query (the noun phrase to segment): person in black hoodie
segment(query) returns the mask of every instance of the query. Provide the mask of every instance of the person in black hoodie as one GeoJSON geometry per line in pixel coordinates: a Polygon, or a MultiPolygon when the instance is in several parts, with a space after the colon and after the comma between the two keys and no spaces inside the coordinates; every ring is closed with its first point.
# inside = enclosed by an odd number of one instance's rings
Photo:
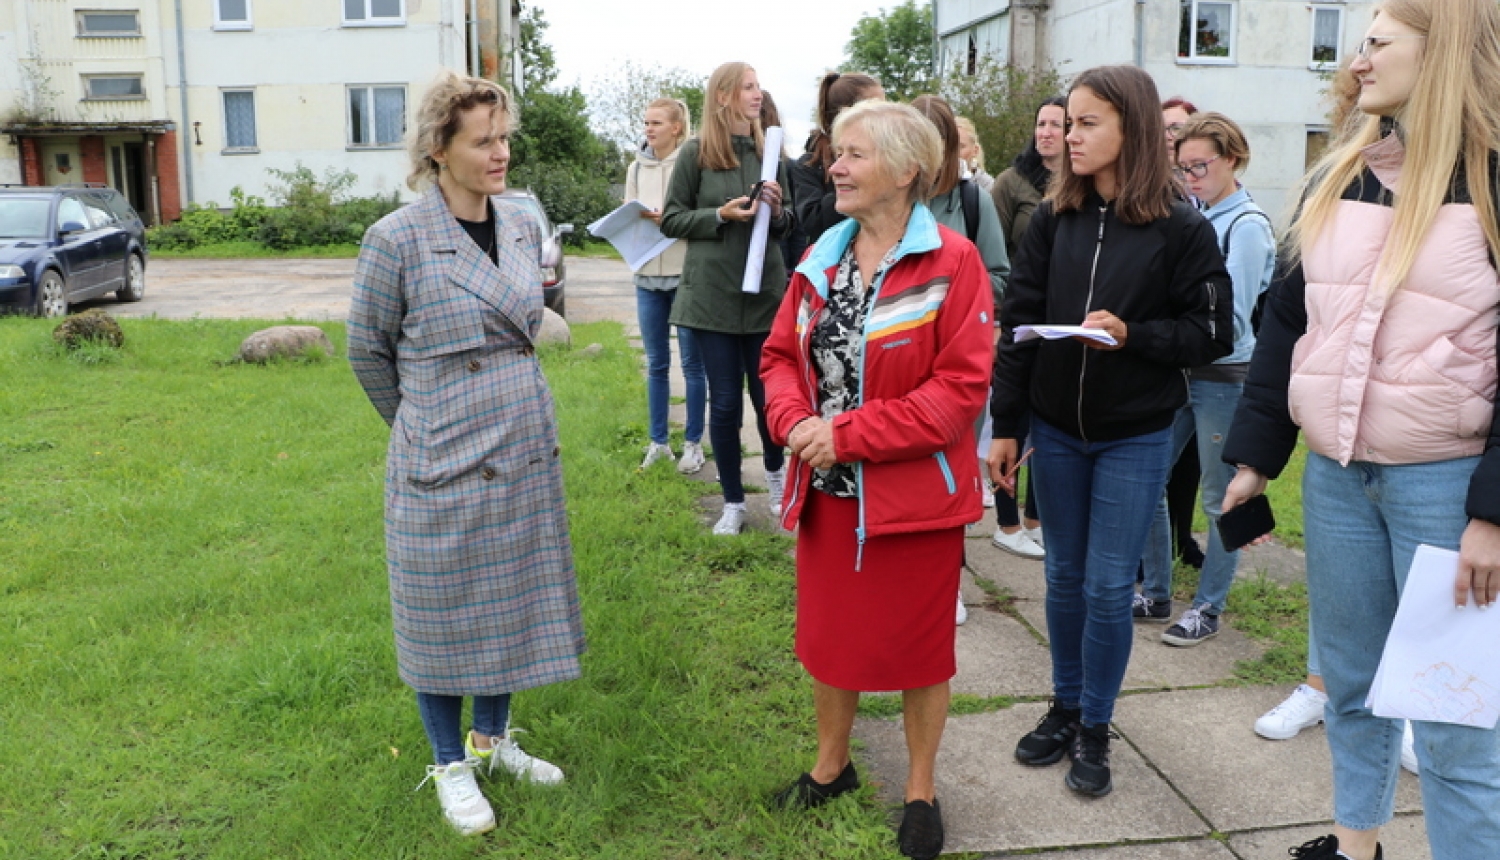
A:
{"type": "Polygon", "coordinates": [[[825,230],[845,218],[835,210],[835,192],[826,172],[835,159],[830,134],[834,120],[843,109],[865,99],[884,99],[884,91],[878,80],[866,74],[828,72],[820,82],[817,106],[817,126],[809,136],[804,155],[792,164],[789,172],[796,223],[805,231],[807,244],[815,243],[825,230]]]}
{"type": "Polygon", "coordinates": [[[1018,422],[1029,405],[1031,412],[1032,465],[1042,520],[1047,524],[1046,609],[1051,639],[1054,697],[1047,715],[1018,744],[1015,755],[1025,765],[1049,765],[1071,753],[1067,787],[1083,795],[1102,796],[1112,789],[1109,764],[1109,725],[1132,645],[1131,598],[1139,559],[1168,475],[1172,419],[1188,397],[1184,368],[1202,366],[1230,353],[1234,334],[1231,284],[1212,227],[1191,205],[1181,200],[1160,147],[1165,133],[1156,88],[1148,74],[1131,66],[1105,66],[1084,72],[1068,91],[1068,154],[1049,196],[1038,206],[1019,249],[1001,316],[1003,332],[994,369],[992,407],[994,436],[987,462],[992,480],[1013,495],[1015,469],[1020,460],[1018,422]],[[1083,326],[1110,338],[1018,339],[1017,326],[1083,326]]]}

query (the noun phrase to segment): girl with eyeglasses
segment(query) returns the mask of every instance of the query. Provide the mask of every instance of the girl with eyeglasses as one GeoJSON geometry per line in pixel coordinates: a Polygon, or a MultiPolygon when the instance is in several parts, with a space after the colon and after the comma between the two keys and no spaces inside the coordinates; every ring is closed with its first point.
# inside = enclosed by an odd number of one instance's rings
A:
{"type": "MultiPolygon", "coordinates": [[[[1492,606],[1500,593],[1500,413],[1496,359],[1500,336],[1500,217],[1495,198],[1500,168],[1500,7],[1489,0],[1389,0],[1380,7],[1351,70],[1360,83],[1361,122],[1345,124],[1327,153],[1310,169],[1269,297],[1245,392],[1225,449],[1225,461],[1240,466],[1223,502],[1226,511],[1261,493],[1286,465],[1301,430],[1308,449],[1302,493],[1313,642],[1327,690],[1326,720],[1334,780],[1334,833],[1291,850],[1301,860],[1382,859],[1378,830],[1393,814],[1402,721],[1376,716],[1365,704],[1418,545],[1427,544],[1459,553],[1451,593],[1455,608],[1492,606]]],[[[1500,730],[1417,720],[1413,725],[1428,839],[1434,860],[1500,857],[1500,730]]]]}

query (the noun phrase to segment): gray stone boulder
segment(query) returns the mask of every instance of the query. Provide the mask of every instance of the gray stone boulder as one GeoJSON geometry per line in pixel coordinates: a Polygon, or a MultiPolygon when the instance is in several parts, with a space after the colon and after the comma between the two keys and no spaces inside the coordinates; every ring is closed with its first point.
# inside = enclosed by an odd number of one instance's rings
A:
{"type": "Polygon", "coordinates": [[[322,330],[315,326],[283,325],[260,330],[247,337],[240,346],[238,354],[239,360],[250,363],[266,363],[274,357],[289,358],[302,358],[315,349],[325,356],[334,356],[336,352],[332,342],[322,330]]]}
{"type": "Polygon", "coordinates": [[[93,342],[112,347],[117,349],[123,346],[124,338],[123,331],[113,317],[103,310],[95,308],[69,317],[55,327],[52,333],[53,339],[70,350],[76,350],[87,342],[93,342]]]}
{"type": "Polygon", "coordinates": [[[549,308],[544,308],[542,323],[535,341],[537,345],[552,343],[559,343],[567,346],[571,345],[571,330],[565,319],[549,308]]]}

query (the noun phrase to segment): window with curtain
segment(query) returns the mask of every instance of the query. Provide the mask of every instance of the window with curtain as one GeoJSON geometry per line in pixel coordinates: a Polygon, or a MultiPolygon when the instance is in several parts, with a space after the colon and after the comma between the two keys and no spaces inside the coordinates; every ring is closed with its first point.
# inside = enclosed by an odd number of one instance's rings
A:
{"type": "Polygon", "coordinates": [[[1343,8],[1338,6],[1314,6],[1312,10],[1313,18],[1310,64],[1313,69],[1328,70],[1337,68],[1340,58],[1340,44],[1342,40],[1342,28],[1343,8]]]}
{"type": "Polygon", "coordinates": [[[1178,46],[1178,60],[1231,60],[1233,56],[1233,34],[1235,3],[1230,0],[1181,0],[1181,17],[1178,46]]]}
{"type": "Polygon", "coordinates": [[[225,148],[231,150],[255,150],[258,145],[256,134],[254,96],[253,90],[225,90],[223,94],[225,125],[225,148]]]}
{"type": "Polygon", "coordinates": [[[354,86],[349,88],[349,147],[388,147],[400,145],[405,131],[405,86],[354,86]]]}

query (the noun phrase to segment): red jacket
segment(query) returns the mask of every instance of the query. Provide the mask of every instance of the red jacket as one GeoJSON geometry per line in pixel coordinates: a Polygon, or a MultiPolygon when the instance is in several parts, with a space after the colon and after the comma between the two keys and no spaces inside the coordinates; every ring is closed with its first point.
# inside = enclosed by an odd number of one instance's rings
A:
{"type": "MultiPolygon", "coordinates": [[[[974,424],[987,400],[993,356],[992,295],[987,271],[974,246],[961,235],[937,224],[925,206],[916,204],[893,263],[881,281],[865,322],[859,406],[836,417],[832,425],[838,461],[856,464],[860,506],[860,544],[868,536],[941,529],[976,522],[983,516],[974,424]]],[[[797,269],[763,349],[760,372],[766,388],[767,418],[773,440],[782,445],[797,422],[818,414],[816,369],[810,355],[811,320],[818,319],[844,250],[859,228],[850,219],[828,230],[797,269]]],[[[813,474],[807,462],[793,458],[794,470],[787,483],[782,525],[790,530],[797,523],[813,474]]]]}

